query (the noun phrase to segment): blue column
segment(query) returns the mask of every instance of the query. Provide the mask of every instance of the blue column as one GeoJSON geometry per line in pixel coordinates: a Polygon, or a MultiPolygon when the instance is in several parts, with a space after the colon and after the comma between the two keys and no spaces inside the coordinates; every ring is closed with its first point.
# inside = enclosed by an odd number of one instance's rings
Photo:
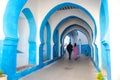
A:
{"type": "Polygon", "coordinates": [[[6,80],[13,80],[14,77],[13,76],[15,75],[16,71],[16,59],[17,53],[16,55],[17,51],[17,47],[18,39],[12,38],[5,38],[3,45],[2,57],[2,61],[1,65],[2,63],[1,67],[4,73],[8,75],[8,79],[6,80]]]}
{"type": "Polygon", "coordinates": [[[39,64],[40,66],[43,65],[43,49],[44,43],[41,43],[39,49],[39,64]]]}
{"type": "Polygon", "coordinates": [[[29,64],[36,64],[36,42],[30,41],[29,42],[29,64]]]}
{"type": "Polygon", "coordinates": [[[51,46],[49,40],[47,43],[47,50],[46,48],[47,52],[47,58],[50,59],[51,55],[51,46]]]}
{"type": "Polygon", "coordinates": [[[2,52],[3,40],[0,40],[0,70],[1,68],[1,64],[2,58],[1,60],[2,56],[2,52]]]}

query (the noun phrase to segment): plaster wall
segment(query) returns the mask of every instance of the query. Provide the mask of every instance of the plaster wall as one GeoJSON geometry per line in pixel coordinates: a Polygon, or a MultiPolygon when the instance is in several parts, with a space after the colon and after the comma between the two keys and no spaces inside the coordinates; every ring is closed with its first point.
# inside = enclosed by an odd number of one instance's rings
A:
{"type": "Polygon", "coordinates": [[[120,63],[119,65],[120,57],[120,53],[119,55],[120,51],[120,46],[119,48],[120,42],[120,37],[118,36],[120,33],[119,26],[120,26],[119,22],[120,24],[120,9],[119,11],[120,3],[119,5],[120,1],[120,0],[113,0],[115,1],[109,0],[108,3],[109,18],[109,22],[110,32],[110,49],[111,53],[110,51],[111,56],[110,54],[111,60],[111,75],[112,79],[110,80],[120,80],[120,63]]]}
{"type": "Polygon", "coordinates": [[[23,53],[17,53],[17,67],[23,66],[28,64],[29,48],[29,42],[28,44],[29,33],[29,26],[27,20],[26,20],[24,15],[22,14],[20,15],[24,16],[19,18],[18,26],[19,24],[18,29],[18,34],[19,32],[18,36],[19,34],[19,39],[18,43],[17,50],[21,51],[23,53]]]}
{"type": "Polygon", "coordinates": [[[0,1],[0,40],[3,40],[4,39],[3,26],[3,20],[4,12],[6,8],[6,3],[7,5],[8,0],[3,0],[5,1],[1,0],[0,1]]]}

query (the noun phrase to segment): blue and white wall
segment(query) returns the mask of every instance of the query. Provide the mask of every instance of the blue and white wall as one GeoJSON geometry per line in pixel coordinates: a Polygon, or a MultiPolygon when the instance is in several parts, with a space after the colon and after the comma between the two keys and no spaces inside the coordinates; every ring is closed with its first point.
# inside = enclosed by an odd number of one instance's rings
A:
{"type": "Polygon", "coordinates": [[[29,39],[29,35],[30,31],[29,32],[30,28],[29,30],[29,25],[26,18],[25,17],[23,13],[21,13],[19,18],[18,27],[18,31],[19,39],[18,43],[17,50],[21,52],[22,53],[17,53],[17,67],[21,67],[22,66],[28,65],[29,61],[27,60],[29,60],[28,56],[29,58],[29,42],[28,44],[29,39]]]}
{"type": "MultiPolygon", "coordinates": [[[[50,60],[53,60],[56,55],[53,49],[57,40],[59,42],[57,42],[59,46],[57,48],[59,52],[59,57],[61,56],[60,53],[60,45],[61,47],[60,38],[61,34],[63,33],[65,29],[71,25],[76,24],[82,26],[88,31],[90,39],[92,43],[89,45],[94,48],[91,51],[93,61],[98,62],[95,64],[98,64],[100,68],[102,66],[102,62],[101,53],[102,53],[101,48],[101,44],[104,43],[105,38],[109,37],[109,32],[109,31],[104,31],[105,33],[100,33],[101,30],[102,32],[101,26],[105,26],[100,24],[102,23],[102,19],[105,19],[100,17],[104,16],[104,8],[105,4],[104,5],[101,10],[101,3],[105,3],[104,2],[99,0],[86,0],[82,1],[76,0],[71,0],[67,3],[66,0],[59,0],[61,1],[56,0],[52,0],[52,2],[47,1],[43,0],[26,0],[22,1],[10,0],[9,1],[8,5],[7,4],[8,0],[0,0],[0,12],[1,10],[0,19],[0,48],[4,53],[3,57],[4,56],[2,60],[8,58],[4,55],[6,54],[6,55],[10,56],[10,62],[5,62],[5,64],[1,66],[9,66],[13,60],[14,65],[11,66],[11,70],[9,69],[7,74],[10,76],[11,72],[14,75],[8,79],[11,79],[17,75],[17,78],[23,77],[20,75],[25,75],[44,66],[45,65],[43,61],[44,59],[43,54],[43,50],[48,50],[44,52],[50,55],[46,55],[48,56],[50,60]],[[38,66],[25,72],[16,74],[16,66],[20,66],[28,64],[29,63],[34,64],[38,65],[38,66]],[[16,51],[17,49],[25,53],[24,56],[25,60],[25,62],[20,61],[21,56],[19,56],[24,54],[21,53],[17,54],[17,59],[16,58],[16,51]],[[66,6],[66,5],[70,6],[77,7],[77,9],[65,10],[61,10],[57,11],[57,10],[66,6]],[[10,24],[7,20],[8,16],[10,16],[10,19],[14,18],[12,24],[10,24]],[[76,19],[72,20],[67,20],[68,16],[69,18],[70,16],[74,16],[78,18],[76,19]],[[56,39],[54,39],[54,37],[54,30],[58,35],[56,39]],[[11,15],[7,15],[11,8],[14,12],[9,14],[11,14],[11,15]],[[4,20],[3,22],[3,17],[5,9],[7,10],[5,14],[4,20]],[[27,9],[31,13],[28,13],[23,9],[27,9]],[[6,45],[2,45],[2,44],[3,39],[6,45]],[[9,47],[9,53],[7,54],[6,51],[9,47]],[[12,57],[10,55],[11,52],[14,53],[12,57]],[[25,48],[21,47],[23,43],[25,48]],[[15,30],[16,31],[12,32],[9,30],[15,30]],[[32,21],[31,19],[29,16],[32,16],[32,21]],[[104,35],[106,34],[106,32],[108,32],[108,35],[104,35]],[[22,33],[25,35],[21,37],[22,33]],[[96,58],[99,56],[98,61],[96,58]],[[23,18],[22,20],[21,18],[21,14],[23,18]],[[24,36],[28,36],[25,39],[24,36]],[[2,49],[1,46],[5,46],[2,49]],[[9,26],[15,27],[11,29],[12,28],[9,26]],[[105,36],[103,37],[101,39],[101,36],[105,36]],[[89,26],[90,27],[92,28],[90,30],[89,26]],[[32,32],[33,33],[35,34],[33,36],[32,32]],[[16,65],[16,60],[17,60],[17,64],[16,65]],[[12,3],[14,4],[16,5],[12,5],[12,3]],[[17,15],[13,15],[14,13],[17,15]],[[7,5],[8,7],[6,8],[7,5]],[[102,12],[103,9],[103,14],[102,12]],[[4,21],[4,26],[3,24],[4,21]],[[35,23],[30,23],[33,22],[35,23]],[[4,32],[3,30],[4,27],[4,32]],[[9,32],[7,33],[8,30],[9,32]],[[49,53],[47,52],[50,51],[49,53]]],[[[119,24],[115,22],[115,20],[113,14],[116,14],[115,19],[119,16],[113,7],[111,9],[111,6],[115,6],[117,3],[110,4],[113,2],[111,1],[108,2],[110,13],[110,32],[112,32],[111,36],[115,37],[113,31],[117,31],[117,28],[113,28],[113,26],[118,27],[113,24],[119,24]]],[[[113,45],[115,46],[115,44],[110,44],[112,45],[111,55],[112,65],[112,69],[113,73],[111,74],[115,76],[116,77],[111,76],[113,80],[117,80],[120,72],[116,73],[115,74],[115,69],[119,69],[119,65],[114,63],[114,58],[118,56],[115,52],[116,55],[113,54],[115,50],[119,52],[113,45]]],[[[112,42],[113,41],[119,43],[119,39],[117,42],[117,37],[115,38],[110,38],[112,42]]],[[[5,73],[7,68],[8,67],[4,67],[5,73]]],[[[87,40],[82,36],[83,40],[87,40]]],[[[115,8],[117,8],[120,6],[116,5],[119,6],[115,8]]],[[[89,39],[88,42],[89,44],[89,39]]],[[[0,55],[2,54],[1,52],[0,55]]]]}

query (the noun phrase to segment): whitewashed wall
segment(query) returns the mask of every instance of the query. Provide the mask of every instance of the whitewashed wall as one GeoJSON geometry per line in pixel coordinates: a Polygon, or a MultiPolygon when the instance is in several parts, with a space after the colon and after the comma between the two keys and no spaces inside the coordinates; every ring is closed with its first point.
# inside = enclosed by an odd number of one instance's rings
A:
{"type": "Polygon", "coordinates": [[[3,40],[4,39],[3,26],[3,19],[4,13],[6,6],[6,5],[8,1],[9,0],[3,0],[5,1],[1,0],[0,1],[0,40],[3,40]]]}
{"type": "Polygon", "coordinates": [[[119,38],[120,31],[120,27],[119,29],[120,25],[120,9],[119,11],[120,4],[120,0],[116,0],[112,1],[114,0],[109,0],[108,2],[109,16],[109,20],[110,34],[110,48],[111,54],[110,52],[111,56],[110,54],[111,58],[111,66],[112,72],[111,70],[112,76],[111,75],[112,79],[113,80],[120,80],[120,62],[119,64],[120,58],[120,46],[119,48],[120,44],[120,36],[119,38]]]}
{"type": "Polygon", "coordinates": [[[24,53],[17,53],[17,67],[28,65],[29,49],[29,45],[28,41],[29,37],[29,26],[27,20],[23,14],[21,12],[21,15],[18,22],[19,27],[18,25],[19,39],[17,49],[18,50],[22,52],[24,53]]]}

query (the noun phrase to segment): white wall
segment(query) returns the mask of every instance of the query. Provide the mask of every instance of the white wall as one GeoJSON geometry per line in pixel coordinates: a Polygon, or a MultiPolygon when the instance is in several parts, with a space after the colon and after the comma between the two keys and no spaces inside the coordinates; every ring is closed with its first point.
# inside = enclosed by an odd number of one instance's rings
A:
{"type": "Polygon", "coordinates": [[[81,32],[79,30],[78,34],[78,38],[81,39],[81,44],[88,44],[88,40],[86,36],[81,32]]]}
{"type": "Polygon", "coordinates": [[[3,40],[4,39],[3,26],[3,20],[4,12],[6,7],[6,3],[7,5],[8,0],[0,0],[0,40],[3,40]]]}
{"type": "Polygon", "coordinates": [[[18,28],[19,38],[17,49],[18,50],[24,53],[18,53],[17,56],[17,67],[24,66],[24,65],[28,65],[29,49],[29,45],[28,41],[29,35],[29,26],[27,20],[26,18],[25,20],[25,16],[21,13],[20,15],[21,15],[19,18],[18,26],[19,24],[18,28]]]}
{"type": "Polygon", "coordinates": [[[119,38],[120,31],[120,27],[119,29],[120,25],[120,8],[119,10],[120,4],[120,0],[116,0],[112,1],[114,0],[109,0],[108,2],[109,16],[109,20],[110,34],[110,48],[111,54],[110,52],[111,56],[110,54],[111,58],[111,66],[112,72],[111,70],[112,76],[112,80],[120,80],[120,62],[119,64],[120,58],[120,46],[119,48],[120,44],[120,36],[119,38]]]}

